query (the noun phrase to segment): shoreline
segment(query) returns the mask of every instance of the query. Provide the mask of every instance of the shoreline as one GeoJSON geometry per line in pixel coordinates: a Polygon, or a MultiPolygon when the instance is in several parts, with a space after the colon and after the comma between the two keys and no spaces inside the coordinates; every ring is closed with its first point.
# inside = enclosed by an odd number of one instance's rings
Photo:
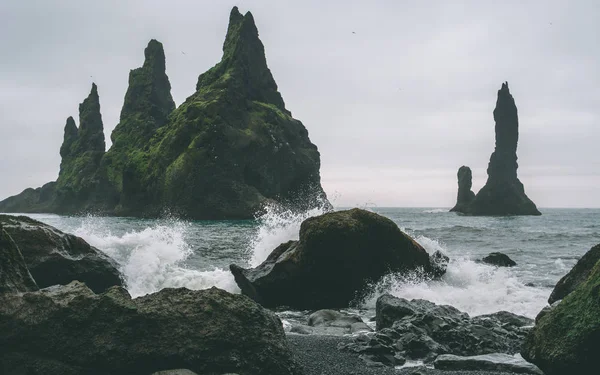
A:
{"type": "Polygon", "coordinates": [[[406,367],[399,369],[383,366],[373,367],[369,366],[355,354],[341,351],[337,349],[338,343],[347,343],[352,340],[348,337],[340,336],[306,335],[291,333],[286,333],[288,345],[293,354],[295,359],[302,367],[305,375],[419,375],[512,375],[516,373],[506,372],[478,371],[460,371],[438,370],[424,366],[406,367]]]}

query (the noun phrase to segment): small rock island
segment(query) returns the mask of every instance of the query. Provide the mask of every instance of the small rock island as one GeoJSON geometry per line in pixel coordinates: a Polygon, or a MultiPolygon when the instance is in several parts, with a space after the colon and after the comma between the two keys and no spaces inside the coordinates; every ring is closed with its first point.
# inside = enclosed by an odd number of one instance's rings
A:
{"type": "Polygon", "coordinates": [[[486,216],[521,215],[542,215],[535,205],[525,194],[523,185],[517,176],[517,168],[518,118],[517,108],[514,99],[509,90],[508,83],[504,82],[498,92],[498,96],[494,112],[496,144],[495,149],[491,156],[487,171],[488,179],[485,185],[474,197],[471,188],[471,170],[465,166],[460,167],[458,174],[458,183],[459,187],[457,203],[451,211],[469,215],[486,216]]]}
{"type": "Polygon", "coordinates": [[[107,153],[97,85],[93,84],[90,94],[79,106],[79,128],[71,116],[67,120],[60,154],[62,158],[58,179],[36,189],[28,188],[18,195],[0,201],[0,212],[47,212],[61,214],[92,214],[119,216],[155,217],[167,214],[192,219],[252,219],[265,204],[276,203],[303,210],[319,206],[330,207],[320,182],[320,155],[316,146],[310,141],[307,129],[287,109],[266,61],[264,49],[252,13],[241,14],[236,6],[231,11],[221,61],[198,78],[196,92],[177,108],[172,98],[162,43],[152,39],[146,48],[144,66],[130,71],[129,84],[118,124],[111,135],[112,146],[107,153]]]}

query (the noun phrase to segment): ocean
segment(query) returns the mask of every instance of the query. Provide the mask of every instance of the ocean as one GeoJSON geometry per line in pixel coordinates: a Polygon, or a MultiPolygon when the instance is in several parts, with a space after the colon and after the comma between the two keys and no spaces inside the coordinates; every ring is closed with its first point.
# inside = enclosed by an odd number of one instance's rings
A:
{"type": "MultiPolygon", "coordinates": [[[[600,242],[600,209],[542,209],[543,216],[499,217],[468,217],[448,212],[447,208],[390,208],[374,207],[369,209],[391,219],[431,253],[440,250],[451,258],[447,272],[440,280],[426,282],[410,276],[389,275],[369,289],[368,295],[349,310],[367,319],[374,316],[375,301],[382,292],[409,299],[420,298],[440,304],[449,304],[474,316],[504,310],[534,318],[547,303],[547,299],[554,285],[587,250],[600,242]],[[499,268],[480,263],[480,259],[491,252],[503,252],[518,263],[514,268],[499,268]]],[[[245,267],[260,264],[279,243],[298,238],[300,223],[308,217],[323,213],[317,209],[301,215],[270,209],[256,220],[240,221],[186,221],[171,219],[154,220],[110,217],[70,217],[48,214],[28,214],[36,219],[83,238],[115,259],[119,263],[129,293],[135,297],[154,292],[167,287],[186,287],[192,289],[203,289],[215,286],[233,293],[240,293],[228,267],[232,262],[245,267]]],[[[301,315],[306,312],[279,312],[284,319],[301,315]]]]}

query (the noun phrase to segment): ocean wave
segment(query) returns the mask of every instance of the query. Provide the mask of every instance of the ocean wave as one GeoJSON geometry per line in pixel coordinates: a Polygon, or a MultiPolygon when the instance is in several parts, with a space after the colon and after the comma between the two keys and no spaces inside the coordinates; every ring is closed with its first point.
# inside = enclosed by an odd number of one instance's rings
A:
{"type": "Polygon", "coordinates": [[[255,234],[249,243],[248,250],[251,255],[250,264],[254,268],[264,261],[273,250],[281,244],[291,240],[298,240],[300,227],[303,221],[311,217],[317,216],[325,213],[329,210],[324,203],[308,211],[298,212],[283,208],[277,205],[270,205],[266,207],[265,213],[258,218],[259,224],[255,234]]]}
{"type": "Polygon", "coordinates": [[[371,287],[367,294],[360,303],[360,307],[374,309],[377,298],[383,294],[388,293],[398,297],[409,299],[424,299],[439,304],[451,305],[472,315],[481,315],[503,310],[533,318],[545,306],[549,290],[525,285],[517,276],[514,270],[507,268],[499,268],[480,263],[463,256],[454,256],[447,251],[443,244],[436,240],[424,236],[420,236],[415,239],[430,253],[440,250],[450,256],[450,261],[446,274],[439,280],[430,280],[422,278],[418,273],[392,274],[388,275],[371,287]]]}
{"type": "Polygon", "coordinates": [[[435,209],[430,209],[422,211],[424,213],[434,213],[432,214],[439,213],[448,213],[449,211],[449,209],[445,208],[437,208],[435,209]]]}
{"type": "Polygon", "coordinates": [[[102,250],[118,262],[124,278],[125,286],[133,297],[139,296],[155,292],[168,287],[185,287],[196,290],[209,288],[215,286],[233,293],[240,293],[231,273],[227,270],[216,268],[204,271],[190,269],[185,266],[185,261],[192,252],[190,247],[185,240],[185,232],[190,229],[190,224],[182,221],[172,220],[158,222],[140,230],[129,231],[122,235],[114,235],[103,225],[103,219],[88,217],[83,222],[80,227],[75,230],[75,234],[83,238],[92,245],[102,250]]]}

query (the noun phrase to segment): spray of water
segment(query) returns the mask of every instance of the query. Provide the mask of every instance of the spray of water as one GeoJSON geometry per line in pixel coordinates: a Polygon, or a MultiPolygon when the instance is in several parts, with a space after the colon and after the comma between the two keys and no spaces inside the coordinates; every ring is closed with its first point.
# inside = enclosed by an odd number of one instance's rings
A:
{"type": "Polygon", "coordinates": [[[400,274],[391,274],[384,277],[376,284],[371,287],[369,292],[362,302],[362,308],[374,308],[377,298],[383,294],[388,293],[398,297],[409,299],[424,299],[439,304],[451,305],[471,315],[478,315],[491,313],[502,310],[508,311],[533,318],[546,305],[547,291],[542,289],[525,285],[517,276],[514,270],[507,268],[499,268],[477,262],[464,255],[457,255],[449,254],[444,245],[438,241],[424,236],[417,236],[416,239],[430,254],[436,251],[441,251],[450,256],[450,262],[445,275],[439,280],[428,280],[421,277],[418,273],[400,274]]]}
{"type": "Polygon", "coordinates": [[[204,289],[214,286],[233,292],[240,292],[230,272],[219,268],[207,271],[202,271],[190,269],[185,266],[185,261],[192,251],[185,239],[185,233],[191,228],[189,223],[173,220],[158,222],[138,231],[130,231],[122,235],[113,235],[103,224],[103,218],[88,218],[75,230],[75,234],[82,237],[92,245],[101,249],[114,259],[120,264],[126,287],[133,297],[155,292],[168,287],[186,287],[190,289],[204,289]]]}
{"type": "Polygon", "coordinates": [[[326,213],[329,209],[325,204],[321,204],[316,207],[307,211],[302,212],[298,212],[287,209],[277,205],[271,205],[267,206],[265,212],[258,219],[259,224],[256,233],[249,243],[249,250],[251,254],[250,266],[254,267],[263,262],[276,247],[285,242],[292,240],[298,240],[300,227],[303,221],[311,217],[317,216],[326,213]]]}

